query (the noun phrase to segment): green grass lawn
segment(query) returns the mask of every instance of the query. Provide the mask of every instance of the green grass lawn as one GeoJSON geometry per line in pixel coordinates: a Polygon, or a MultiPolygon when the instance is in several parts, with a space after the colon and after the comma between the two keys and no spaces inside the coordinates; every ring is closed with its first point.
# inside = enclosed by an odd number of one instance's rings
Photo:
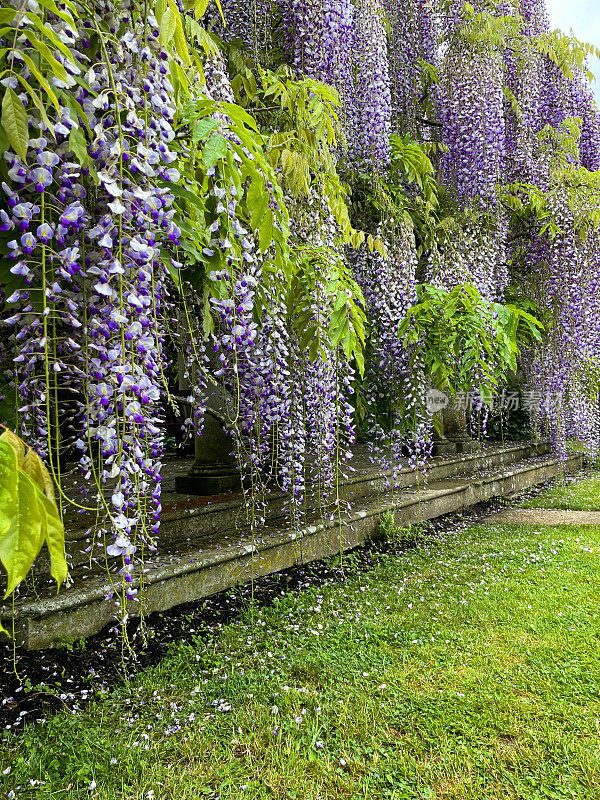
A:
{"type": "MultiPolygon", "coordinates": [[[[600,798],[600,528],[544,528],[480,525],[433,540],[425,538],[418,549],[376,559],[373,568],[344,583],[285,596],[274,606],[250,615],[212,636],[174,649],[160,665],[75,716],[63,713],[17,736],[5,734],[0,755],[0,798],[20,784],[19,798],[118,798],[122,800],[250,800],[256,798],[319,800],[401,799],[600,798]]],[[[579,488],[569,488],[577,503],[579,488]]]]}
{"type": "Polygon", "coordinates": [[[600,511],[600,470],[594,470],[588,477],[572,485],[559,480],[555,481],[551,487],[536,497],[526,501],[521,505],[524,507],[551,508],[591,511],[600,511]]]}

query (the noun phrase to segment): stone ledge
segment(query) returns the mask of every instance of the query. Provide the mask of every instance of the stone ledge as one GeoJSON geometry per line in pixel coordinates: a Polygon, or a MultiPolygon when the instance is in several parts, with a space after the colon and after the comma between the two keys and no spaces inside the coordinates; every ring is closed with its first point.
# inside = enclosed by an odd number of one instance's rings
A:
{"type": "MultiPolygon", "coordinates": [[[[510,470],[502,469],[477,478],[456,477],[431,483],[422,491],[408,490],[370,498],[343,519],[341,527],[337,521],[315,522],[296,534],[275,523],[265,536],[235,540],[229,535],[215,535],[206,547],[175,552],[167,557],[171,563],[161,565],[148,563],[143,587],[137,582],[144,605],[144,613],[162,610],[210,595],[249,579],[252,574],[257,577],[353,548],[377,534],[382,513],[393,510],[397,525],[402,526],[454,512],[497,496],[512,494],[556,477],[564,466],[555,458],[539,458],[535,460],[519,464],[510,470]]],[[[91,635],[115,620],[115,601],[105,599],[112,586],[106,575],[42,600],[21,600],[15,606],[15,633],[18,643],[32,649],[51,646],[64,639],[91,635]]],[[[569,458],[564,467],[568,472],[582,467],[582,456],[576,455],[569,458]]],[[[7,628],[11,625],[10,609],[0,608],[0,617],[7,628]]],[[[129,603],[129,613],[135,614],[136,603],[129,603]]]]}
{"type": "MultiPolygon", "coordinates": [[[[204,536],[210,536],[218,531],[226,531],[246,524],[242,499],[220,500],[211,504],[196,497],[166,494],[164,498],[158,542],[159,552],[166,552],[179,545],[192,544],[204,536]]],[[[428,481],[436,481],[454,475],[461,475],[484,471],[494,467],[513,463],[523,459],[542,455],[548,452],[548,445],[544,443],[527,443],[485,449],[473,454],[433,459],[427,471],[428,481]]],[[[355,503],[375,493],[385,491],[385,482],[390,478],[390,474],[370,465],[359,469],[353,475],[342,480],[340,487],[340,500],[355,503]]],[[[89,543],[85,538],[87,528],[71,528],[67,534],[67,551],[72,572],[90,562],[90,554],[85,551],[89,543]]],[[[281,492],[274,493],[267,498],[266,516],[268,524],[272,524],[283,516],[286,497],[281,492]]],[[[402,490],[424,481],[424,474],[404,467],[396,472],[397,490],[402,490]]],[[[36,574],[43,578],[49,575],[49,560],[44,550],[36,565],[36,574]]],[[[307,497],[308,506],[318,506],[317,499],[307,497]]],[[[109,562],[116,560],[109,556],[109,562]]],[[[104,563],[104,553],[100,557],[104,563]]]]}

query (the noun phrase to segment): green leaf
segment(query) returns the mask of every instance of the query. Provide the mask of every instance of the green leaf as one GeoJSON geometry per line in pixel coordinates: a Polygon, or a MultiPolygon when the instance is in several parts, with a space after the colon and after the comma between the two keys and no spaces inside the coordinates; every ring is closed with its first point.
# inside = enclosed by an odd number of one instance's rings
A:
{"type": "Polygon", "coordinates": [[[48,116],[39,94],[37,90],[35,89],[19,74],[17,77],[19,81],[40,113],[42,119],[52,134],[54,134],[54,127],[48,116]]]}
{"type": "Polygon", "coordinates": [[[231,119],[237,119],[244,123],[257,133],[258,133],[258,128],[256,122],[252,116],[239,105],[227,102],[222,102],[221,105],[231,119]]]}
{"type": "Polygon", "coordinates": [[[72,15],[61,10],[57,6],[54,0],[38,0],[39,3],[50,11],[57,16],[67,22],[71,25],[75,25],[75,21],[72,15]]]}
{"type": "Polygon", "coordinates": [[[299,344],[301,350],[303,351],[307,348],[309,344],[315,340],[318,340],[317,331],[314,326],[310,326],[310,327],[306,329],[301,337],[299,344]]]}
{"type": "Polygon", "coordinates": [[[202,162],[207,169],[214,167],[218,161],[226,156],[228,148],[227,140],[220,133],[214,133],[207,142],[203,150],[202,157],[202,162]]]}
{"type": "Polygon", "coordinates": [[[3,128],[14,151],[25,161],[27,157],[27,150],[29,138],[27,113],[21,101],[11,87],[7,87],[2,100],[2,115],[1,120],[3,128]]]}
{"type": "Polygon", "coordinates": [[[204,302],[203,319],[203,330],[206,336],[210,335],[214,330],[214,322],[211,311],[210,297],[207,292],[204,302]]]}
{"type": "Polygon", "coordinates": [[[31,57],[22,50],[21,56],[42,88],[47,94],[55,108],[60,114],[60,108],[56,94],[40,71],[31,57]]]}
{"type": "Polygon", "coordinates": [[[28,37],[34,47],[38,52],[42,58],[46,61],[56,77],[66,82],[70,79],[64,67],[54,56],[47,44],[41,41],[30,32],[28,32],[28,37]]]}
{"type": "Polygon", "coordinates": [[[170,7],[175,15],[175,21],[174,40],[176,51],[185,66],[189,66],[191,64],[191,60],[187,45],[181,14],[175,5],[171,3],[170,7]]]}
{"type": "MultiPolygon", "coordinates": [[[[46,25],[38,16],[29,12],[28,17],[45,37],[72,63],[77,64],[76,60],[73,55],[50,26],[46,25]]],[[[35,37],[29,29],[27,36],[33,46],[48,62],[52,67],[58,77],[68,82],[70,78],[64,67],[55,57],[50,49],[46,44],[35,37]]]]}
{"type": "Polygon", "coordinates": [[[265,213],[259,228],[259,244],[261,252],[265,252],[270,246],[273,241],[273,227],[274,223],[272,210],[268,209],[265,213]]]}
{"type": "Polygon", "coordinates": [[[83,130],[80,126],[79,128],[72,128],[69,135],[69,148],[75,155],[81,165],[85,164],[89,159],[88,144],[83,130]]]}
{"type": "Polygon", "coordinates": [[[337,347],[343,337],[345,337],[349,330],[349,323],[347,319],[345,319],[342,325],[339,326],[336,330],[331,333],[331,339],[333,347],[337,347]]]}
{"type": "Polygon", "coordinates": [[[337,309],[332,313],[329,326],[331,331],[335,329],[339,326],[342,318],[346,316],[346,312],[345,301],[343,306],[337,309]]]}
{"type": "Polygon", "coordinates": [[[64,527],[57,510],[55,503],[43,494],[39,494],[38,498],[40,501],[46,517],[46,535],[45,540],[50,556],[50,570],[52,577],[56,580],[58,588],[65,581],[68,575],[68,568],[65,556],[65,536],[64,527]]]}
{"type": "Polygon", "coordinates": [[[16,453],[9,443],[0,438],[0,559],[7,573],[7,587],[5,598],[9,596],[28,573],[36,558],[44,542],[46,530],[44,517],[40,511],[35,485],[28,476],[18,470],[16,453]]]}
{"type": "Polygon", "coordinates": [[[200,19],[206,12],[210,0],[196,0],[194,8],[194,12],[197,19],[200,19]]]}
{"type": "Polygon", "coordinates": [[[64,529],[54,498],[54,491],[51,478],[38,455],[32,450],[25,451],[23,443],[13,432],[6,430],[0,437],[0,560],[7,571],[7,589],[5,597],[9,596],[29,572],[44,543],[49,547],[51,565],[51,573],[59,585],[67,578],[64,529]]]}
{"type": "Polygon", "coordinates": [[[174,283],[178,289],[181,289],[181,270],[173,266],[172,261],[171,254],[166,250],[161,250],[161,258],[165,267],[174,283]]]}
{"type": "Polygon", "coordinates": [[[219,11],[223,25],[225,26],[226,24],[221,5],[220,0],[215,0],[215,2],[219,11]]]}
{"type": "Polygon", "coordinates": [[[205,139],[208,135],[217,129],[219,125],[219,121],[214,119],[211,117],[205,117],[194,121],[192,128],[192,142],[195,146],[201,139],[205,139]]]}
{"type": "Polygon", "coordinates": [[[54,488],[51,476],[37,453],[29,448],[23,459],[21,470],[30,478],[41,493],[54,503],[54,488]]]}
{"type": "Polygon", "coordinates": [[[171,42],[173,40],[177,24],[177,18],[175,13],[172,8],[168,7],[161,18],[159,40],[163,46],[168,46],[171,42]]]}
{"type": "Polygon", "coordinates": [[[268,208],[269,202],[269,194],[265,187],[264,179],[257,175],[253,180],[247,193],[246,204],[251,214],[251,221],[253,230],[258,229],[262,221],[264,215],[268,208]]]}
{"type": "Polygon", "coordinates": [[[0,440],[0,544],[9,531],[16,512],[18,472],[17,471],[17,455],[11,445],[4,441],[0,440]]]}
{"type": "Polygon", "coordinates": [[[187,96],[191,98],[191,94],[188,80],[186,75],[179,63],[175,60],[171,58],[169,66],[174,87],[181,87],[187,96]]]}

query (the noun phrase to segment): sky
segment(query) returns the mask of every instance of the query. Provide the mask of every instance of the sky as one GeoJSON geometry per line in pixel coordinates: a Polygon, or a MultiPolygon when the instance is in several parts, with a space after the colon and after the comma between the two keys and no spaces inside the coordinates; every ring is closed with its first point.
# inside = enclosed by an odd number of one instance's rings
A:
{"type": "MultiPolygon", "coordinates": [[[[566,33],[572,31],[581,40],[592,44],[600,48],[600,0],[546,0],[546,4],[549,11],[552,28],[559,28],[566,33]]],[[[590,69],[598,78],[595,84],[595,92],[597,101],[600,106],[600,62],[597,58],[590,61],[590,69]]]]}

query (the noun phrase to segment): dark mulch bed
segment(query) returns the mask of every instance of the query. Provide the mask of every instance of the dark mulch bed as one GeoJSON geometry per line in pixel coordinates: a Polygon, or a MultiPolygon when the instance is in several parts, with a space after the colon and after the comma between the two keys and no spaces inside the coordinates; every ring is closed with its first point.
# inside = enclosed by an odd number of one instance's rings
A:
{"type": "MultiPolygon", "coordinates": [[[[464,511],[430,521],[418,531],[418,538],[404,543],[387,540],[374,541],[354,549],[351,561],[330,558],[286,570],[245,584],[193,603],[184,604],[165,612],[156,612],[146,618],[144,631],[137,620],[130,622],[126,631],[132,648],[125,647],[120,629],[111,625],[93,637],[57,648],[40,651],[13,650],[11,643],[0,645],[0,730],[19,730],[25,722],[40,722],[62,708],[76,714],[100,692],[104,693],[120,682],[158,663],[173,643],[190,640],[199,635],[209,636],[247,610],[252,602],[258,607],[268,605],[283,594],[339,581],[371,569],[374,558],[386,553],[398,553],[426,542],[437,535],[459,529],[498,509],[514,503],[516,498],[492,500],[464,511]]],[[[519,500],[535,496],[546,487],[539,486],[519,496],[519,500]]]]}

